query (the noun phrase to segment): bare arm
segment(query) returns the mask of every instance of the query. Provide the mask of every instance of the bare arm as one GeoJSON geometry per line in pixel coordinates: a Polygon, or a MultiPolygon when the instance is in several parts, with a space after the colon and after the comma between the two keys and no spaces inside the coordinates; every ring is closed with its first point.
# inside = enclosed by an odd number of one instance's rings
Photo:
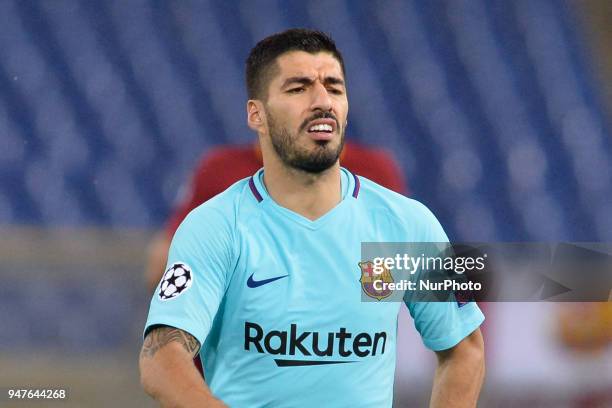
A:
{"type": "Polygon", "coordinates": [[[146,337],[140,355],[139,361],[142,386],[146,392],[160,403],[162,407],[203,407],[218,408],[226,406],[212,395],[193,363],[193,359],[200,347],[198,341],[190,334],[182,330],[166,326],[161,326],[153,329],[146,337]]]}
{"type": "Polygon", "coordinates": [[[479,328],[451,349],[436,352],[438,359],[438,366],[435,373],[430,408],[436,408],[440,407],[457,408],[476,407],[478,398],[484,377],[485,369],[484,346],[483,338],[479,328]]]}
{"type": "Polygon", "coordinates": [[[147,289],[151,292],[155,289],[162,277],[167,261],[168,251],[170,247],[171,241],[170,237],[163,231],[157,232],[147,247],[147,262],[145,274],[147,289]]]}

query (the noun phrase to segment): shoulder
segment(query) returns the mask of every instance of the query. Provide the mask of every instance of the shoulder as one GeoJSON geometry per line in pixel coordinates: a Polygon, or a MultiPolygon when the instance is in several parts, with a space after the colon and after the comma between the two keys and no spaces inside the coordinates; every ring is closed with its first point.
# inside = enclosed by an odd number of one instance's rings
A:
{"type": "Polygon", "coordinates": [[[409,198],[401,194],[391,190],[363,176],[358,176],[360,183],[360,198],[364,199],[370,207],[385,209],[394,213],[405,215],[410,214],[429,217],[433,215],[429,209],[422,203],[414,199],[409,198]]]}
{"type": "Polygon", "coordinates": [[[184,227],[197,230],[201,232],[208,231],[218,233],[229,228],[235,228],[238,216],[242,211],[245,206],[249,206],[249,201],[256,201],[249,194],[249,178],[245,178],[236,182],[227,189],[196,207],[189,213],[179,228],[184,227]]]}
{"type": "Polygon", "coordinates": [[[180,259],[184,261],[189,260],[194,263],[198,260],[207,259],[222,266],[223,270],[229,271],[238,259],[240,252],[240,233],[243,224],[238,217],[247,212],[243,209],[256,206],[250,202],[258,203],[256,199],[247,195],[245,190],[249,190],[247,178],[235,183],[223,192],[193,209],[185,218],[174,234],[169,254],[170,258],[180,259]]]}
{"type": "Polygon", "coordinates": [[[415,234],[422,241],[429,240],[433,242],[447,240],[446,236],[442,230],[438,220],[433,213],[427,206],[420,202],[393,191],[362,176],[358,176],[360,183],[360,190],[359,197],[370,216],[379,218],[383,217],[395,227],[400,226],[404,231],[408,230],[415,234]]]}

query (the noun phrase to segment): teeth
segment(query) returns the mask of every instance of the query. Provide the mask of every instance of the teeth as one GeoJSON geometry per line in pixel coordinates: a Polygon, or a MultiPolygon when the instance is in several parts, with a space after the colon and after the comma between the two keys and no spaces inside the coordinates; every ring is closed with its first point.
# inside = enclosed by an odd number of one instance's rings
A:
{"type": "Polygon", "coordinates": [[[328,124],[318,124],[320,125],[315,125],[310,127],[309,130],[311,132],[319,131],[332,132],[333,130],[332,126],[328,124]]]}

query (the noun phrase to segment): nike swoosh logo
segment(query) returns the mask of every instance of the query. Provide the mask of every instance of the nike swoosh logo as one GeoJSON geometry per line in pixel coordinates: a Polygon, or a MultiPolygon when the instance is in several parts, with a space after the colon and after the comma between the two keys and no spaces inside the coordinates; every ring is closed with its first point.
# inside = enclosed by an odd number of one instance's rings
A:
{"type": "Polygon", "coordinates": [[[286,277],[289,275],[285,275],[266,279],[257,281],[253,279],[253,277],[254,273],[248,278],[247,282],[247,286],[250,288],[255,288],[272,282],[286,277]]]}

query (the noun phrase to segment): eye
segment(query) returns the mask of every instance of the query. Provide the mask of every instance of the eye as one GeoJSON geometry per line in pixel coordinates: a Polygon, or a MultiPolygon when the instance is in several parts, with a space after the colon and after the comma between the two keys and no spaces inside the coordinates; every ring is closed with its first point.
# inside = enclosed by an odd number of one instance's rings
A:
{"type": "Polygon", "coordinates": [[[333,88],[331,88],[327,90],[329,91],[329,92],[335,95],[342,95],[343,93],[343,91],[339,89],[333,88]]]}
{"type": "Polygon", "coordinates": [[[303,87],[296,87],[298,88],[293,88],[288,90],[287,92],[290,93],[296,94],[301,93],[305,90],[304,89],[303,87]]]}

